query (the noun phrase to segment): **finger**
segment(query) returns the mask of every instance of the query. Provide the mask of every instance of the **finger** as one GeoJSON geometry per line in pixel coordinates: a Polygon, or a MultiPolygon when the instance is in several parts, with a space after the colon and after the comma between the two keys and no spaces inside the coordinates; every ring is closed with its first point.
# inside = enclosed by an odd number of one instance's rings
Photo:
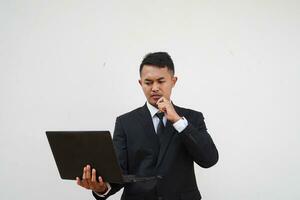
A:
{"type": "Polygon", "coordinates": [[[86,170],[86,181],[88,185],[89,188],[92,189],[91,174],[91,166],[89,165],[87,165],[86,170]]]}
{"type": "Polygon", "coordinates": [[[161,105],[161,107],[170,105],[170,103],[165,97],[161,97],[157,102],[158,103],[156,103],[159,108],[161,105]]]}
{"type": "Polygon", "coordinates": [[[169,100],[167,98],[163,97],[163,102],[165,103],[169,103],[169,100]]]}
{"type": "Polygon", "coordinates": [[[87,165],[86,170],[86,179],[89,180],[91,179],[91,169],[90,165],[87,165]]]}
{"type": "Polygon", "coordinates": [[[160,97],[162,98],[158,99],[156,103],[157,105],[163,102],[164,102],[164,97],[160,97]]]}
{"type": "Polygon", "coordinates": [[[161,112],[165,112],[166,110],[166,104],[164,103],[160,103],[159,105],[158,103],[158,108],[161,112]]]}
{"type": "Polygon", "coordinates": [[[81,181],[79,177],[76,177],[76,183],[81,186],[81,181]]]}
{"type": "Polygon", "coordinates": [[[88,184],[89,184],[91,190],[94,190],[97,186],[98,183],[96,179],[96,170],[94,169],[92,169],[92,176],[88,184]]]}
{"type": "Polygon", "coordinates": [[[98,179],[100,186],[102,187],[104,184],[103,180],[101,176],[99,176],[98,179]]]}
{"type": "Polygon", "coordinates": [[[81,181],[79,177],[76,177],[76,181],[77,185],[78,185],[87,189],[88,189],[85,185],[83,181],[81,181]]]}
{"type": "Polygon", "coordinates": [[[94,169],[92,169],[92,176],[91,180],[92,182],[96,182],[96,170],[94,169]]]}
{"type": "Polygon", "coordinates": [[[162,99],[159,99],[156,104],[158,106],[165,104],[164,103],[162,99]]]}
{"type": "Polygon", "coordinates": [[[82,180],[85,180],[86,176],[86,167],[84,167],[83,170],[82,180]]]}
{"type": "Polygon", "coordinates": [[[89,187],[88,182],[87,184],[86,173],[86,168],[85,166],[83,170],[82,181],[81,182],[82,186],[88,189],[89,187]]]}
{"type": "Polygon", "coordinates": [[[85,168],[85,182],[88,188],[90,189],[91,179],[91,169],[90,165],[87,165],[85,168]]]}

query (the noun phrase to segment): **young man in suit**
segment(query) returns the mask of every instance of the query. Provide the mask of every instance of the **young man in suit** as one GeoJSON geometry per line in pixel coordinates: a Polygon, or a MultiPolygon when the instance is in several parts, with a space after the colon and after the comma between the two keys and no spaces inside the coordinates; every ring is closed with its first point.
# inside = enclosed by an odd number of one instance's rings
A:
{"type": "Polygon", "coordinates": [[[200,200],[201,196],[197,186],[194,170],[194,162],[204,168],[209,168],[218,162],[218,152],[212,139],[208,133],[206,127],[202,113],[193,110],[180,107],[174,105],[171,100],[171,92],[177,81],[177,77],[174,74],[174,65],[170,56],[165,52],[148,53],[144,58],[140,66],[140,78],[139,82],[147,100],[145,105],[121,116],[116,119],[113,141],[121,168],[124,174],[132,174],[143,177],[159,176],[161,178],[155,181],[133,183],[121,185],[107,183],[100,177],[96,178],[96,170],[88,165],[84,167],[82,179],[77,178],[77,184],[85,188],[93,191],[93,194],[96,199],[105,199],[124,187],[121,200],[138,200],[142,199],[149,200],[177,200],[181,199],[186,200],[200,200]]]}

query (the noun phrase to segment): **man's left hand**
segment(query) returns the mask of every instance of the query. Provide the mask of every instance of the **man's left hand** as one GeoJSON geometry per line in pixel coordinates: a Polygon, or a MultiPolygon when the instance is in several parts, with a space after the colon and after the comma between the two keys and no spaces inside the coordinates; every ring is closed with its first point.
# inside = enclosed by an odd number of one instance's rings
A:
{"type": "Polygon", "coordinates": [[[173,123],[177,122],[181,117],[179,116],[175,110],[173,105],[169,100],[164,97],[162,97],[157,101],[156,105],[157,103],[158,109],[162,112],[164,112],[167,119],[168,120],[172,122],[173,123]]]}

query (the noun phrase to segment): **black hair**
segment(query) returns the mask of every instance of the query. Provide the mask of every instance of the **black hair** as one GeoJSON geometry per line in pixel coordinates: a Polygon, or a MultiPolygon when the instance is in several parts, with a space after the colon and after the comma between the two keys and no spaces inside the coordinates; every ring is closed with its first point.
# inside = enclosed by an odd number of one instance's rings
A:
{"type": "Polygon", "coordinates": [[[168,67],[167,68],[174,76],[175,71],[174,66],[174,64],[170,55],[166,52],[156,52],[152,53],[148,53],[143,59],[139,69],[140,75],[144,65],[150,65],[160,68],[168,67]]]}

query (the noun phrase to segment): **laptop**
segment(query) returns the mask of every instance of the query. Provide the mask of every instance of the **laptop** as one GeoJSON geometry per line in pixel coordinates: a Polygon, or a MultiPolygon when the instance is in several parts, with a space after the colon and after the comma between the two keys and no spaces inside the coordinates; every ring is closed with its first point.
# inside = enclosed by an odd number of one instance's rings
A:
{"type": "Polygon", "coordinates": [[[64,179],[74,180],[78,177],[82,178],[83,169],[88,163],[92,168],[96,168],[97,176],[102,176],[103,180],[113,183],[122,183],[123,179],[121,169],[118,163],[113,145],[111,136],[109,131],[45,131],[59,172],[61,178],[64,179]]]}
{"type": "Polygon", "coordinates": [[[156,181],[157,179],[161,179],[161,176],[145,177],[138,177],[134,175],[123,175],[120,167],[117,158],[113,144],[111,135],[109,131],[46,131],[46,135],[59,172],[61,179],[74,180],[78,177],[81,178],[83,173],[83,169],[88,163],[92,168],[96,169],[96,177],[101,176],[104,181],[111,183],[120,183],[118,184],[126,183],[143,182],[156,181]]]}

